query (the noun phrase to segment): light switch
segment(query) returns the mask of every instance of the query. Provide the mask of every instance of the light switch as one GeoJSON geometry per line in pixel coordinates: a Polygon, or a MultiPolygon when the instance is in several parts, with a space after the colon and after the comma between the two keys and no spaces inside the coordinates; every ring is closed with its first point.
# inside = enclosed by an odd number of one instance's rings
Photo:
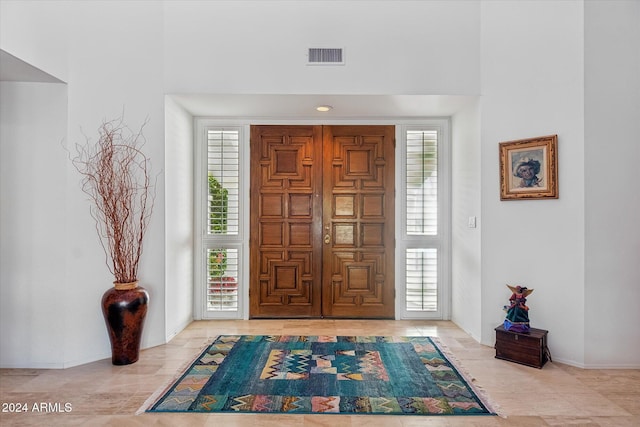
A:
{"type": "Polygon", "coordinates": [[[470,216],[468,219],[468,227],[471,228],[476,228],[476,216],[470,216]]]}

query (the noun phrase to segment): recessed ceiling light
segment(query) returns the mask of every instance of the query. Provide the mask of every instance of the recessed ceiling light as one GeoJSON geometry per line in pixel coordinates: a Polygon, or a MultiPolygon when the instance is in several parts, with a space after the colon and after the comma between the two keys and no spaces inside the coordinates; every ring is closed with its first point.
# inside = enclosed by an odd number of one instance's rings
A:
{"type": "Polygon", "coordinates": [[[328,105],[321,105],[316,107],[316,110],[320,112],[326,112],[330,111],[333,107],[328,105]]]}

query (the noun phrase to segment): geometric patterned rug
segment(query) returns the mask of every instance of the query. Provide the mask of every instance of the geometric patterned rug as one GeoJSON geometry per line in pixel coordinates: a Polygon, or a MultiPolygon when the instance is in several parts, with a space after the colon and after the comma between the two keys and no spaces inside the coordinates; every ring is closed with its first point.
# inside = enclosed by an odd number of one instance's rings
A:
{"type": "Polygon", "coordinates": [[[221,335],[217,337],[186,370],[150,407],[147,412],[287,413],[300,414],[330,413],[346,414],[431,415],[495,415],[432,339],[427,337],[325,336],[221,335]]]}

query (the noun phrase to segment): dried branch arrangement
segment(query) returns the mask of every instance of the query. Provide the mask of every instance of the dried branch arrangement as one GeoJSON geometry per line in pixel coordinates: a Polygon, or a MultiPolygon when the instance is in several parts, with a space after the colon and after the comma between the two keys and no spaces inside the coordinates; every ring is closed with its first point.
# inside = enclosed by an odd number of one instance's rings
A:
{"type": "Polygon", "coordinates": [[[106,263],[110,271],[114,275],[116,284],[136,282],[143,240],[153,209],[155,194],[155,186],[150,177],[150,160],[141,149],[145,142],[143,134],[144,123],[138,132],[134,132],[124,124],[124,118],[103,122],[99,129],[99,140],[93,145],[87,136],[85,145],[77,144],[75,156],[71,160],[76,168],[82,176],[82,189],[92,201],[91,214],[96,221],[96,228],[107,257],[106,263]]]}

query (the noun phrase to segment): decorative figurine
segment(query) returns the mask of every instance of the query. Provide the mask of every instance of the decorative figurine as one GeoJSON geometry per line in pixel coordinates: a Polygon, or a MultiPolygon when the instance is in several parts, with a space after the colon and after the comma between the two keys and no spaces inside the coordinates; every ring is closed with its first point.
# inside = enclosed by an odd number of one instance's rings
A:
{"type": "Polygon", "coordinates": [[[533,291],[533,289],[529,289],[518,285],[516,286],[506,285],[513,292],[509,300],[511,305],[503,307],[507,314],[504,323],[504,330],[522,333],[528,333],[530,329],[528,311],[529,309],[526,305],[526,299],[533,291]]]}

